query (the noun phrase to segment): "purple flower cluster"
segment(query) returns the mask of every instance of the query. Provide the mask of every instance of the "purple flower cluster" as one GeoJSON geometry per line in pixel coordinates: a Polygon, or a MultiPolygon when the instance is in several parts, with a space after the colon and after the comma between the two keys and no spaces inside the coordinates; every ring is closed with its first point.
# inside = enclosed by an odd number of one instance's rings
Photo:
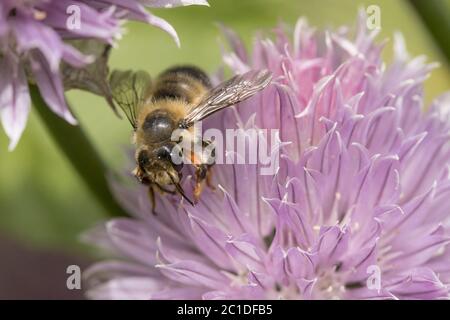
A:
{"type": "MultiPolygon", "coordinates": [[[[300,18],[294,29],[292,42],[285,31],[278,28],[275,39],[257,38],[250,55],[233,32],[225,30],[233,51],[224,54],[225,61],[237,74],[252,69],[270,69],[276,81],[259,95],[211,119],[207,125],[217,128],[274,128],[280,130],[282,159],[276,176],[259,176],[260,165],[218,165],[214,167],[214,181],[218,186],[217,190],[206,189],[195,208],[168,196],[158,196],[156,207],[159,215],[153,216],[145,188],[113,183],[118,198],[133,217],[111,220],[86,234],[86,239],[113,254],[117,259],[97,263],[85,273],[89,297],[105,299],[434,299],[449,298],[450,268],[450,200],[450,94],[439,97],[427,110],[423,104],[423,82],[434,65],[426,64],[423,57],[410,59],[400,35],[394,37],[395,56],[392,63],[386,67],[380,57],[383,45],[374,43],[375,32],[366,30],[363,18],[354,37],[348,29],[319,33],[300,18]]],[[[188,176],[185,181],[186,190],[191,183],[188,176]]]]}
{"type": "Polygon", "coordinates": [[[120,21],[124,19],[138,20],[160,28],[169,33],[178,44],[179,40],[175,31],[166,21],[147,12],[145,7],[170,7],[195,4],[207,5],[206,0],[20,0],[1,0],[0,5],[0,71],[2,75],[0,82],[0,115],[3,126],[10,140],[9,150],[14,149],[26,125],[31,103],[28,85],[30,78],[37,84],[42,96],[51,110],[72,124],[76,123],[67,106],[64,97],[64,89],[59,68],[62,61],[78,69],[92,62],[92,57],[86,56],[63,41],[67,39],[98,39],[111,44],[120,34],[120,21]],[[71,24],[72,19],[79,20],[71,24]]]}

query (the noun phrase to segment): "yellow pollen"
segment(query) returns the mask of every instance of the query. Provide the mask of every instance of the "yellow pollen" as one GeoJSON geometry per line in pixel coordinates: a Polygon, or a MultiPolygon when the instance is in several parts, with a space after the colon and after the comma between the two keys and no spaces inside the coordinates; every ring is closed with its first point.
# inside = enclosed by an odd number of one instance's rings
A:
{"type": "Polygon", "coordinates": [[[34,12],[34,16],[35,20],[36,20],[40,21],[45,19],[47,16],[47,14],[43,11],[35,10],[34,12]]]}

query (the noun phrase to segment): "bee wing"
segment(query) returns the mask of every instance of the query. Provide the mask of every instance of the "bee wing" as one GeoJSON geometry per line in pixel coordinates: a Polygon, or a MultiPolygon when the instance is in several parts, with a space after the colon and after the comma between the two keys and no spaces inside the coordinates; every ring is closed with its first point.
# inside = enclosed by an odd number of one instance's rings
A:
{"type": "Polygon", "coordinates": [[[127,117],[134,129],[136,130],[137,126],[137,118],[139,107],[144,103],[148,96],[149,91],[151,87],[151,77],[146,71],[134,71],[128,70],[124,71],[118,70],[114,70],[110,77],[110,85],[113,99],[120,107],[127,117]]]}
{"type": "Polygon", "coordinates": [[[271,72],[264,70],[257,71],[251,71],[241,75],[238,75],[224,82],[213,89],[211,91],[199,104],[189,109],[186,116],[183,120],[181,126],[186,128],[192,126],[195,122],[203,119],[220,110],[252,97],[252,96],[266,87],[270,83],[272,76],[271,72]]]}

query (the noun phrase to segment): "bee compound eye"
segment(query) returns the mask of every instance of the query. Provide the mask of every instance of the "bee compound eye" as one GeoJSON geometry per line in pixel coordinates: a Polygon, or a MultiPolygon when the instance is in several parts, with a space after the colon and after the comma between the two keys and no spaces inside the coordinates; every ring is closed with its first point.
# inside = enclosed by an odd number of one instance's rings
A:
{"type": "Polygon", "coordinates": [[[157,152],[157,158],[160,160],[170,160],[171,158],[171,151],[170,147],[166,146],[163,146],[159,148],[157,152]]]}
{"type": "Polygon", "coordinates": [[[149,163],[149,156],[147,152],[145,151],[141,151],[138,155],[138,163],[141,168],[145,168],[149,163]]]}

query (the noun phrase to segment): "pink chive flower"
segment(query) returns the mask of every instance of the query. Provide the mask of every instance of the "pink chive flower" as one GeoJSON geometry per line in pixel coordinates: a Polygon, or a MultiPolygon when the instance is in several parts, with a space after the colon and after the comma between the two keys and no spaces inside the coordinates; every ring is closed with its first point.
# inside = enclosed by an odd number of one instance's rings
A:
{"type": "Polygon", "coordinates": [[[0,83],[0,115],[2,124],[10,140],[9,150],[15,148],[25,127],[31,104],[27,79],[30,75],[35,81],[45,101],[54,112],[72,124],[76,123],[65,102],[63,83],[59,71],[60,63],[64,61],[71,66],[79,68],[91,63],[91,59],[63,41],[69,39],[80,39],[91,38],[98,39],[111,44],[120,34],[120,20],[129,19],[141,21],[160,28],[169,33],[179,45],[179,40],[175,31],[170,24],[146,11],[145,7],[170,7],[195,4],[207,5],[206,0],[42,0],[1,0],[0,5],[0,69],[2,76],[0,83]],[[78,23],[72,20],[79,19],[78,23]]]}
{"type": "MultiPolygon", "coordinates": [[[[225,54],[225,61],[236,73],[267,68],[274,73],[274,83],[257,96],[210,120],[208,126],[223,129],[241,127],[276,128],[280,130],[281,161],[276,176],[259,175],[260,165],[215,165],[214,181],[218,186],[216,190],[206,189],[195,208],[168,196],[158,196],[156,207],[159,215],[153,216],[145,188],[116,182],[112,184],[117,196],[132,217],[110,220],[85,235],[85,239],[110,252],[115,258],[94,264],[85,274],[87,297],[105,299],[434,299],[449,298],[450,268],[449,228],[450,192],[449,93],[437,99],[427,109],[423,104],[423,82],[434,65],[426,64],[423,57],[410,59],[401,36],[397,34],[394,39],[395,58],[386,68],[380,56],[383,45],[374,42],[376,31],[368,32],[363,16],[353,37],[348,30],[318,32],[301,19],[296,24],[291,41],[287,32],[277,29],[275,40],[257,37],[251,55],[232,31],[225,30],[233,50],[225,54]]],[[[185,185],[192,183],[187,176],[185,185]]]]}

